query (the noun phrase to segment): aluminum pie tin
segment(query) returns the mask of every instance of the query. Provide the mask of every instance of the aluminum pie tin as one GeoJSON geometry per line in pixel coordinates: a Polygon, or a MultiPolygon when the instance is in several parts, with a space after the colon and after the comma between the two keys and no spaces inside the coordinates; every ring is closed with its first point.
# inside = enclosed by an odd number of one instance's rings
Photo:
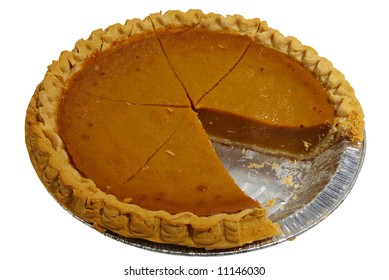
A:
{"type": "MultiPolygon", "coordinates": [[[[185,247],[176,245],[155,243],[147,240],[123,237],[109,231],[101,233],[122,243],[136,247],[156,252],[179,255],[206,256],[228,255],[242,253],[262,249],[293,239],[319,223],[331,214],[346,198],[353,187],[363,163],[366,149],[366,140],[355,144],[346,139],[341,139],[315,159],[308,161],[297,161],[282,157],[274,156],[242,148],[224,145],[214,142],[213,145],[219,157],[233,178],[243,191],[252,198],[259,201],[263,207],[267,208],[269,219],[280,225],[280,235],[262,241],[258,241],[235,248],[213,250],[185,247]]],[[[91,225],[81,220],[87,225],[91,225]]]]}

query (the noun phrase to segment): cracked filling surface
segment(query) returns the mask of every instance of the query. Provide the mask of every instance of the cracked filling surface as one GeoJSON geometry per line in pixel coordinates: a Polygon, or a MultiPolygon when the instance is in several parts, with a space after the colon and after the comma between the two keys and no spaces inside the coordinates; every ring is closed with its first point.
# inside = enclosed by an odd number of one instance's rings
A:
{"type": "Polygon", "coordinates": [[[246,196],[233,181],[214,152],[209,137],[228,142],[239,143],[257,149],[300,158],[310,158],[320,146],[334,121],[334,109],[328,100],[324,87],[301,65],[285,55],[252,42],[247,37],[210,31],[199,28],[187,28],[163,31],[147,32],[128,38],[88,60],[83,67],[69,82],[63,98],[58,117],[59,133],[65,144],[74,166],[86,177],[92,179],[101,190],[114,195],[120,200],[138,205],[148,210],[164,210],[172,214],[189,211],[201,217],[221,213],[234,213],[244,209],[258,206],[257,202],[246,196]]]}

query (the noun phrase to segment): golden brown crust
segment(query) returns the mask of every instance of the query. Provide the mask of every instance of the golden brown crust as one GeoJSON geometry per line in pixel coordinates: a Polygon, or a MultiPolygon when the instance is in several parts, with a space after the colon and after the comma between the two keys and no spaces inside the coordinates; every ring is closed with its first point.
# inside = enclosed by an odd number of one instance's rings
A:
{"type": "Polygon", "coordinates": [[[341,73],[332,67],[331,63],[317,55],[314,50],[303,45],[292,37],[284,37],[277,31],[267,27],[266,23],[258,20],[246,20],[240,16],[225,17],[214,14],[204,14],[196,9],[187,12],[169,11],[165,15],[153,14],[144,20],[137,19],[129,20],[124,24],[116,24],[109,27],[104,31],[100,29],[93,32],[87,40],[79,40],[73,50],[63,52],[58,60],[51,64],[43,80],[34,93],[27,111],[25,131],[26,135],[26,143],[32,163],[38,175],[51,194],[63,205],[77,216],[102,230],[110,230],[126,237],[142,238],[157,242],[169,243],[210,249],[235,247],[256,240],[274,236],[278,230],[266,217],[266,210],[259,208],[249,209],[233,214],[219,214],[209,217],[199,217],[191,213],[183,213],[172,215],[164,211],[149,211],[134,205],[121,202],[111,195],[107,195],[98,188],[92,180],[84,178],[72,165],[59,135],[57,125],[57,111],[61,98],[62,89],[66,87],[67,81],[82,68],[83,63],[95,53],[109,48],[116,42],[143,32],[151,32],[155,29],[167,26],[181,27],[186,26],[196,26],[216,30],[239,33],[253,38],[254,42],[260,43],[287,54],[300,62],[320,80],[328,90],[330,100],[335,106],[337,114],[336,129],[340,134],[359,141],[363,140],[363,115],[359,104],[355,97],[352,89],[341,73]],[[259,223],[265,225],[263,231],[258,230],[259,223]]]}
{"type": "Polygon", "coordinates": [[[151,14],[149,17],[155,29],[163,28],[176,28],[187,27],[204,28],[209,30],[216,31],[240,34],[240,35],[253,36],[256,32],[261,31],[267,28],[266,23],[261,21],[257,18],[253,19],[246,19],[239,15],[227,16],[225,17],[219,14],[210,13],[206,15],[199,10],[190,10],[186,12],[178,11],[168,11],[164,14],[159,13],[151,14]]]}

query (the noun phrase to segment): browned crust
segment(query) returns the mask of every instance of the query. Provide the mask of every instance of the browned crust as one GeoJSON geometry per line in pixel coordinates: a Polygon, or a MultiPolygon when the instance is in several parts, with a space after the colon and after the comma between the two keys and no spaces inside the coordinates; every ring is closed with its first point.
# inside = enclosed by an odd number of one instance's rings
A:
{"type": "Polygon", "coordinates": [[[121,202],[111,195],[107,195],[98,188],[92,180],[84,178],[72,165],[59,135],[57,125],[57,110],[61,99],[62,89],[66,87],[67,81],[82,67],[83,63],[95,53],[110,48],[115,42],[140,33],[168,26],[180,27],[185,26],[199,27],[222,31],[243,34],[252,38],[254,42],[260,43],[284,53],[299,61],[321,81],[328,90],[330,100],[335,106],[337,119],[334,129],[338,134],[360,142],[363,138],[363,116],[361,108],[354,95],[353,90],[340,72],[333,68],[329,61],[318,56],[314,50],[303,45],[294,38],[282,36],[278,31],[267,27],[266,23],[257,19],[247,20],[240,16],[231,16],[225,17],[215,14],[204,14],[196,9],[187,12],[169,11],[165,15],[154,14],[143,20],[137,19],[129,20],[124,24],[115,24],[104,30],[99,29],[93,32],[87,40],[79,40],[73,50],[63,52],[58,61],[51,63],[43,80],[38,86],[32,98],[27,111],[25,127],[26,143],[32,163],[39,177],[49,191],[59,202],[76,215],[101,230],[109,230],[126,237],[142,238],[157,242],[178,244],[186,246],[201,247],[209,249],[234,247],[257,240],[274,236],[279,229],[266,218],[266,210],[259,208],[249,209],[233,214],[219,214],[209,217],[199,217],[189,212],[172,215],[164,211],[149,211],[134,205],[121,202]]]}

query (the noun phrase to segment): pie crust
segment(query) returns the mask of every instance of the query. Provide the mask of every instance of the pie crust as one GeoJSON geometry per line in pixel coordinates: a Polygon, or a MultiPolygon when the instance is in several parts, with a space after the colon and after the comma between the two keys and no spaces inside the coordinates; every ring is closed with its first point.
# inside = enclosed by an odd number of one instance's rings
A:
{"type": "Polygon", "coordinates": [[[174,11],[152,14],[143,20],[137,19],[127,20],[125,24],[115,24],[104,30],[100,29],[93,32],[87,40],[79,40],[72,51],[63,51],[58,60],[51,64],[42,82],[38,85],[27,110],[25,129],[26,143],[32,163],[40,179],[55,199],[73,213],[101,231],[109,230],[125,237],[145,239],[161,243],[171,243],[186,246],[214,249],[235,247],[261,239],[269,238],[276,235],[278,231],[277,226],[267,219],[265,208],[255,207],[231,214],[223,213],[207,216],[198,216],[189,212],[185,212],[172,215],[165,211],[151,211],[138,206],[120,201],[113,195],[107,194],[100,190],[91,179],[86,178],[74,168],[62,140],[59,135],[57,113],[62,98],[61,94],[67,83],[83,66],[86,61],[96,53],[106,50],[128,37],[162,28],[170,28],[191,27],[244,35],[254,42],[283,53],[299,62],[321,82],[327,91],[329,100],[335,107],[335,119],[331,131],[337,137],[346,137],[353,141],[362,141],[364,123],[362,110],[352,88],[341,73],[326,59],[319,56],[315,50],[302,44],[294,37],[286,37],[276,30],[269,28],[265,22],[258,19],[247,20],[238,15],[224,17],[213,13],[205,14],[198,10],[189,10],[188,12],[174,11]]]}

